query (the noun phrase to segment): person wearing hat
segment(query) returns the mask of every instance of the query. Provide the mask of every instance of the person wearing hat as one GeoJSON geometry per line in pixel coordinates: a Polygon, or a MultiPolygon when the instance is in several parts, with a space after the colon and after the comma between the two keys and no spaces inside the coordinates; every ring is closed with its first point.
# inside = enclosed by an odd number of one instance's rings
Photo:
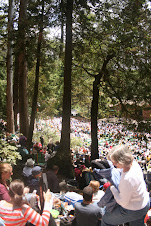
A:
{"type": "Polygon", "coordinates": [[[23,175],[24,177],[28,177],[32,175],[32,170],[34,166],[35,163],[31,157],[30,160],[29,158],[25,164],[25,167],[23,169],[23,175]]]}
{"type": "Polygon", "coordinates": [[[42,176],[42,170],[40,166],[34,166],[32,170],[32,175],[28,177],[27,184],[27,185],[30,189],[30,193],[31,193],[35,190],[37,191],[37,195],[40,195],[39,181],[41,176],[42,176]]]}

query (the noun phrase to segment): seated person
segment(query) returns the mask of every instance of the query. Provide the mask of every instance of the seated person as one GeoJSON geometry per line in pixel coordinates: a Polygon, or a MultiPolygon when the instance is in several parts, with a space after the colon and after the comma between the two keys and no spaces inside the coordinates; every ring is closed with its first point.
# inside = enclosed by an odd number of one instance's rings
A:
{"type": "Polygon", "coordinates": [[[42,175],[42,170],[40,166],[36,166],[34,167],[33,167],[32,171],[32,175],[28,177],[27,184],[27,185],[30,189],[30,193],[31,193],[35,190],[37,191],[37,195],[40,195],[39,178],[40,179],[42,175]]]}
{"type": "Polygon", "coordinates": [[[29,158],[25,164],[25,167],[23,169],[23,173],[22,173],[25,184],[26,184],[26,182],[28,178],[28,177],[32,175],[32,170],[34,166],[34,162],[35,163],[31,157],[30,160],[29,158]]]}
{"type": "Polygon", "coordinates": [[[93,190],[93,197],[92,201],[95,202],[101,201],[99,200],[104,196],[105,192],[101,190],[99,190],[100,186],[100,185],[99,181],[93,180],[91,180],[89,186],[91,186],[93,190]]]}
{"type": "Polygon", "coordinates": [[[26,161],[29,157],[29,152],[26,148],[21,146],[21,147],[18,148],[18,151],[21,156],[22,156],[22,160],[20,160],[20,162],[25,163],[26,161]]]}
{"type": "Polygon", "coordinates": [[[93,190],[92,187],[88,186],[83,189],[83,202],[81,203],[76,203],[75,206],[76,225],[77,226],[94,226],[101,225],[101,223],[100,221],[102,217],[102,212],[101,208],[100,208],[92,203],[93,194],[93,190]]]}
{"type": "Polygon", "coordinates": [[[56,165],[54,165],[51,169],[47,168],[47,173],[46,171],[47,178],[48,188],[49,188],[51,192],[55,193],[59,193],[60,192],[59,181],[57,176],[58,170],[59,172],[59,167],[56,165]]]}
{"type": "Polygon", "coordinates": [[[0,163],[0,200],[3,200],[10,201],[10,197],[8,192],[9,190],[9,188],[7,182],[11,177],[12,173],[13,174],[12,170],[12,166],[10,164],[6,163],[0,163]]]}
{"type": "Polygon", "coordinates": [[[33,146],[33,153],[39,153],[42,149],[42,144],[40,142],[36,142],[33,146]]]}
{"type": "Polygon", "coordinates": [[[44,208],[42,215],[39,214],[30,207],[29,205],[25,204],[24,199],[23,201],[24,183],[19,180],[15,180],[11,182],[10,187],[9,193],[11,200],[12,201],[8,202],[4,200],[0,201],[0,216],[4,222],[5,225],[25,225],[27,221],[33,223],[31,224],[39,226],[41,225],[45,225],[45,226],[49,224],[50,214],[50,210],[51,206],[50,202],[51,198],[51,194],[48,190],[44,196],[45,201],[44,208]]]}
{"type": "Polygon", "coordinates": [[[22,134],[20,134],[19,139],[19,143],[21,146],[22,147],[26,147],[27,142],[27,138],[22,134]]]}

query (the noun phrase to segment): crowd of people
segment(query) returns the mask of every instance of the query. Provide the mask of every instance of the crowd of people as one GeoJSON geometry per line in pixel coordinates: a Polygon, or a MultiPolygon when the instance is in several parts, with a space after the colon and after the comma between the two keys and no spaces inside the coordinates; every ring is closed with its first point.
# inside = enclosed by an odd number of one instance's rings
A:
{"type": "MultiPolygon", "coordinates": [[[[99,155],[104,157],[109,150],[109,149],[118,144],[127,144],[136,156],[135,156],[138,160],[143,161],[146,157],[150,155],[151,145],[151,134],[146,132],[138,132],[137,129],[137,125],[136,123],[136,128],[134,130],[130,130],[125,127],[123,119],[117,119],[109,120],[105,119],[107,120],[99,120],[98,123],[98,140],[99,148],[98,146],[99,155]]],[[[87,121],[81,119],[71,118],[71,138],[74,137],[79,137],[83,141],[83,145],[80,147],[78,146],[74,148],[73,152],[81,154],[81,155],[85,153],[89,155],[91,151],[90,147],[91,143],[91,122],[87,121]]],[[[52,118],[54,119],[44,120],[39,120],[37,123],[37,127],[36,127],[38,131],[42,131],[45,127],[49,127],[53,130],[60,136],[62,123],[61,118],[52,118]]]]}
{"type": "MultiPolygon", "coordinates": [[[[112,122],[102,120],[98,122],[99,159],[91,161],[90,144],[91,144],[90,131],[90,123],[72,118],[71,123],[71,137],[79,137],[83,142],[83,146],[72,149],[71,154],[75,176],[73,180],[59,181],[59,167],[55,165],[48,166],[47,161],[55,155],[59,146],[59,142],[54,143],[50,142],[46,145],[42,135],[40,136],[39,141],[34,142],[32,150],[28,151],[26,148],[26,137],[21,134],[19,137],[6,134],[5,139],[9,142],[15,142],[21,147],[19,151],[23,159],[21,180],[14,180],[9,184],[7,183],[13,174],[13,166],[4,162],[0,162],[0,225],[46,225],[55,226],[56,224],[52,215],[52,208],[59,211],[60,216],[65,217],[70,214],[72,209],[71,225],[80,226],[94,226],[99,225],[103,226],[122,225],[137,226],[150,225],[151,218],[149,208],[150,208],[151,174],[151,157],[150,153],[151,147],[151,135],[148,133],[141,133],[134,131],[127,130],[120,121],[112,122]],[[44,161],[43,167],[39,164],[37,156],[40,152],[43,157],[44,161]],[[72,202],[71,210],[69,207],[72,202]]],[[[36,129],[42,131],[44,126],[48,126],[57,131],[58,135],[61,131],[61,118],[56,118],[49,120],[38,121],[36,129]]]]}
{"type": "MultiPolygon", "coordinates": [[[[107,160],[96,159],[91,162],[93,172],[94,180],[89,180],[89,184],[84,187],[82,192],[83,196],[83,199],[77,200],[74,204],[74,211],[75,221],[73,221],[76,226],[91,226],[95,225],[108,226],[125,224],[127,223],[131,226],[138,226],[144,225],[144,220],[150,207],[150,197],[146,185],[142,169],[132,154],[131,150],[125,145],[116,145],[110,151],[107,160]],[[102,178],[106,179],[102,187],[104,189],[100,191],[100,179],[102,178]]],[[[19,180],[13,180],[8,187],[7,180],[9,180],[13,172],[12,166],[7,163],[0,163],[0,209],[1,225],[25,225],[31,223],[34,225],[57,225],[51,216],[51,208],[56,205],[61,207],[68,195],[66,194],[70,193],[70,198],[68,201],[74,201],[74,192],[70,192],[65,189],[64,197],[54,195],[59,193],[61,189],[57,175],[59,168],[56,166],[43,172],[41,166],[34,165],[35,163],[32,159],[28,159],[23,169],[23,181],[19,180]],[[41,193],[44,189],[44,183],[47,191],[41,196],[41,193]],[[37,195],[35,201],[33,204],[33,195],[37,195]],[[44,175],[47,177],[45,182],[44,175]],[[41,197],[44,199],[42,204],[41,197]]],[[[150,218],[148,216],[147,223],[150,218]]]]}

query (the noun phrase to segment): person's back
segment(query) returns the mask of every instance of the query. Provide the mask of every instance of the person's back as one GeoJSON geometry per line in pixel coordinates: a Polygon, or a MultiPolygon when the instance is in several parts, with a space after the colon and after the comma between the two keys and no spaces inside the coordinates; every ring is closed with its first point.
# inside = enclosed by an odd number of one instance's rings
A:
{"type": "Polygon", "coordinates": [[[40,195],[40,192],[39,181],[42,174],[42,170],[41,167],[37,166],[35,166],[32,170],[32,175],[31,175],[28,177],[26,185],[30,188],[30,190],[31,194],[34,190],[36,190],[38,195],[40,195]]]}
{"type": "Polygon", "coordinates": [[[37,226],[46,226],[49,224],[50,214],[50,210],[51,206],[50,203],[51,195],[50,191],[47,191],[45,195],[45,203],[42,215],[39,214],[35,211],[29,205],[25,204],[25,201],[23,200],[24,184],[22,181],[18,180],[14,180],[12,183],[11,181],[9,193],[10,194],[11,202],[7,202],[4,200],[0,201],[0,216],[4,222],[5,225],[23,226],[26,225],[27,221],[37,226]]]}
{"type": "Polygon", "coordinates": [[[76,203],[75,206],[76,225],[77,226],[95,226],[99,225],[102,215],[101,208],[100,208],[92,203],[93,191],[93,189],[89,186],[88,186],[83,189],[83,202],[81,203],[76,203]]]}
{"type": "Polygon", "coordinates": [[[34,162],[35,163],[31,158],[26,161],[28,162],[26,162],[24,167],[23,170],[22,174],[23,180],[26,186],[27,184],[28,179],[32,174],[32,170],[34,166],[34,162]]]}
{"type": "Polygon", "coordinates": [[[55,193],[59,193],[60,192],[59,181],[57,175],[59,169],[58,166],[53,166],[53,169],[49,169],[46,173],[47,177],[48,187],[50,190],[51,191],[55,193]]]}

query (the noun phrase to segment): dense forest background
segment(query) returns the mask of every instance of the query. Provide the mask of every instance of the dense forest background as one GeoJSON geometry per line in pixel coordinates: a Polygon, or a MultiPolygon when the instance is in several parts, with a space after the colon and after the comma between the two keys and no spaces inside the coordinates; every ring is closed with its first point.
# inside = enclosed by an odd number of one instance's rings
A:
{"type": "Polygon", "coordinates": [[[142,102],[146,105],[151,105],[151,18],[150,1],[140,0],[102,0],[85,0],[81,1],[75,0],[34,0],[30,1],[26,0],[10,0],[7,2],[1,1],[0,6],[0,99],[0,117],[7,121],[7,128],[8,132],[14,133],[18,126],[17,119],[19,114],[19,128],[21,133],[28,137],[28,145],[30,146],[32,140],[35,118],[43,118],[57,116],[62,116],[62,128],[61,141],[62,159],[65,156],[70,159],[69,151],[70,147],[70,122],[71,110],[76,110],[78,115],[91,119],[92,159],[97,158],[98,156],[97,148],[98,144],[97,137],[97,119],[114,115],[120,116],[125,112],[127,116],[140,120],[142,119],[139,113],[141,106],[138,104],[142,102]],[[134,110],[132,111],[124,104],[130,101],[134,103],[134,110]],[[122,109],[118,113],[114,107],[120,103],[122,109]]]}

